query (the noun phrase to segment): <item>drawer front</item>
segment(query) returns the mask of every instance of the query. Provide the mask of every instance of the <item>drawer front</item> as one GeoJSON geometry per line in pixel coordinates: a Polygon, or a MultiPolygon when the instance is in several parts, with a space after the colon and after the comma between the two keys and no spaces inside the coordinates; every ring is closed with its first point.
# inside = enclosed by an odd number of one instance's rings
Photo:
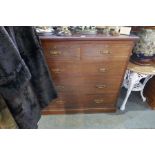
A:
{"type": "Polygon", "coordinates": [[[59,98],[52,101],[47,108],[64,108],[86,108],[101,107],[105,107],[105,106],[109,107],[113,107],[115,104],[116,98],[116,94],[104,95],[103,93],[102,95],[98,94],[88,95],[78,94],[59,94],[59,98]]]}
{"type": "Polygon", "coordinates": [[[56,89],[58,92],[59,93],[68,93],[66,94],[73,93],[78,94],[79,92],[85,94],[101,94],[106,93],[108,94],[113,93],[117,93],[120,87],[121,83],[121,79],[120,77],[110,78],[106,78],[99,76],[92,76],[90,77],[68,77],[61,79],[54,79],[56,89]]]}
{"type": "Polygon", "coordinates": [[[86,62],[69,62],[61,61],[53,62],[48,60],[48,62],[47,62],[52,75],[53,76],[60,78],[61,76],[62,78],[65,76],[83,76],[100,75],[112,76],[119,75],[121,76],[123,73],[124,69],[123,65],[124,67],[126,65],[126,61],[118,60],[98,62],[92,62],[94,63],[86,62]]]}
{"type": "Polygon", "coordinates": [[[51,59],[52,61],[55,60],[80,60],[80,47],[77,45],[66,43],[57,43],[45,42],[47,43],[42,43],[42,44],[44,51],[44,52],[46,59],[51,59]]]}
{"type": "Polygon", "coordinates": [[[130,50],[131,52],[131,46],[127,44],[121,44],[119,45],[115,43],[109,43],[109,44],[107,43],[103,44],[105,43],[100,44],[96,43],[97,44],[89,44],[81,46],[81,59],[84,60],[96,60],[94,59],[101,60],[108,60],[123,59],[121,58],[125,57],[127,58],[129,55],[130,50]]]}
{"type": "Polygon", "coordinates": [[[53,79],[56,85],[68,85],[72,86],[83,85],[89,85],[94,84],[92,85],[99,84],[113,84],[120,83],[121,79],[119,76],[112,77],[100,76],[85,76],[81,77],[67,77],[55,78],[57,79],[53,78],[53,79]]]}
{"type": "Polygon", "coordinates": [[[106,84],[108,83],[102,83],[96,82],[96,84],[92,84],[86,85],[88,84],[80,85],[68,85],[64,84],[60,85],[60,84],[55,86],[58,93],[65,93],[67,94],[74,93],[78,94],[79,92],[85,94],[93,94],[95,93],[100,94],[104,94],[104,93],[108,94],[113,93],[117,93],[120,86],[120,83],[116,82],[118,83],[114,82],[106,84]]]}

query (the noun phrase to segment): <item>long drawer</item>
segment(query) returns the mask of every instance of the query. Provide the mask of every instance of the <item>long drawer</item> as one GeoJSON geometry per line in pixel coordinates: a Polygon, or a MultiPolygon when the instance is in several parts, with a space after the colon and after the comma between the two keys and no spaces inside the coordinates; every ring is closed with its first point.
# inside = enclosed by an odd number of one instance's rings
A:
{"type": "Polygon", "coordinates": [[[101,76],[90,76],[92,77],[86,76],[88,77],[69,77],[57,79],[54,79],[55,84],[56,88],[59,93],[76,93],[78,94],[79,92],[85,94],[103,93],[112,93],[117,92],[120,86],[121,82],[121,78],[116,76],[111,78],[105,78],[101,76]]]}
{"type": "Polygon", "coordinates": [[[64,85],[64,84],[72,86],[82,85],[99,84],[115,84],[120,82],[121,80],[120,76],[111,77],[107,77],[106,75],[104,76],[88,76],[74,77],[70,77],[58,78],[54,78],[53,76],[53,79],[56,85],[64,85]]]}
{"type": "Polygon", "coordinates": [[[63,84],[65,85],[60,85],[60,84],[55,86],[58,93],[76,93],[78,94],[79,92],[85,94],[93,94],[95,93],[100,94],[107,93],[105,94],[116,93],[118,90],[120,85],[118,82],[117,84],[111,83],[106,84],[104,83],[100,83],[96,82],[99,84],[95,84],[85,85],[87,84],[81,85],[69,85],[63,84]]]}
{"type": "Polygon", "coordinates": [[[123,66],[127,63],[126,62],[125,60],[121,60],[105,61],[99,61],[91,63],[89,62],[84,62],[64,61],[52,61],[48,59],[47,58],[48,65],[50,70],[53,77],[58,77],[58,78],[62,77],[62,78],[67,76],[71,77],[84,76],[98,75],[102,76],[104,75],[111,76],[119,75],[121,76],[124,70],[123,66]]]}
{"type": "Polygon", "coordinates": [[[51,102],[47,108],[82,108],[86,107],[84,108],[101,107],[107,106],[109,107],[113,107],[114,105],[114,103],[116,99],[116,94],[109,94],[111,95],[103,94],[102,95],[98,94],[87,95],[79,94],[59,94],[59,98],[56,99],[51,102]]]}

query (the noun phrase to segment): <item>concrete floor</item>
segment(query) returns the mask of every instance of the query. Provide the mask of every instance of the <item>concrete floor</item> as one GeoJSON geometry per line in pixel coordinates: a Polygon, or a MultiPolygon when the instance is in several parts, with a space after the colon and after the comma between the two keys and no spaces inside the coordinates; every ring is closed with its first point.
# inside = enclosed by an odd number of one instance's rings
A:
{"type": "MultiPolygon", "coordinates": [[[[108,113],[88,114],[84,114],[64,115],[43,115],[39,123],[39,128],[42,129],[115,129],[113,128],[120,129],[141,129],[141,128],[145,129],[149,128],[151,129],[155,128],[155,111],[150,109],[146,102],[144,104],[141,99],[139,92],[132,92],[132,93],[127,103],[126,109],[123,113],[118,109],[116,113],[108,113]]],[[[120,94],[120,96],[118,100],[118,107],[119,107],[123,100],[125,96],[126,92],[127,91],[123,88],[120,94]]]]}

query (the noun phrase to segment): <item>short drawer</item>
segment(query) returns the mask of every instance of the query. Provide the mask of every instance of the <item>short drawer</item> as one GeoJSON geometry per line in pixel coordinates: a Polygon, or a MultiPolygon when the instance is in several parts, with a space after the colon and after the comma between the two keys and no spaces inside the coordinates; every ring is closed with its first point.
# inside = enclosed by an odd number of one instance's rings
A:
{"type": "Polygon", "coordinates": [[[46,59],[51,59],[52,61],[55,60],[80,60],[80,47],[77,45],[66,43],[67,44],[63,43],[55,43],[55,44],[50,42],[46,42],[46,44],[42,43],[42,44],[44,51],[44,52],[46,59]]]}
{"type": "Polygon", "coordinates": [[[106,43],[102,42],[104,43],[88,44],[81,46],[81,59],[84,60],[96,60],[94,59],[101,60],[107,60],[118,59],[122,59],[122,57],[128,57],[129,53],[131,50],[131,45],[125,44],[108,43],[106,43]]]}

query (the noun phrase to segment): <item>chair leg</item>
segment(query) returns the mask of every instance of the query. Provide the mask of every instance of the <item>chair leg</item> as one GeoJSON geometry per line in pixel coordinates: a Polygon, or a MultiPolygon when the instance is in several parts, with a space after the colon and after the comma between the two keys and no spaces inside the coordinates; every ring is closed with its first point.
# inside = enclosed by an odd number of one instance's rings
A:
{"type": "Polygon", "coordinates": [[[137,79],[137,73],[133,73],[130,75],[130,79],[128,88],[126,96],[120,108],[121,111],[124,111],[125,109],[126,104],[129,97],[133,88],[135,83],[137,79]]]}

